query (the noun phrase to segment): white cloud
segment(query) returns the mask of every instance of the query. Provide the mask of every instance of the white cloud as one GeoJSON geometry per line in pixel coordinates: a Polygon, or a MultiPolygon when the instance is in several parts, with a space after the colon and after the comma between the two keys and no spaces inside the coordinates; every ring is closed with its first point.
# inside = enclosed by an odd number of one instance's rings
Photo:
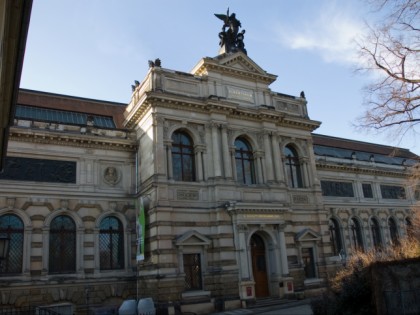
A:
{"type": "Polygon", "coordinates": [[[306,22],[300,22],[292,27],[283,25],[278,26],[278,33],[280,42],[292,49],[312,51],[320,55],[326,62],[355,63],[357,60],[357,52],[355,46],[355,39],[361,35],[364,25],[362,21],[354,11],[354,8],[347,7],[340,1],[340,8],[334,1],[329,3],[325,6],[318,8],[317,12],[311,12],[311,15],[306,22]]]}

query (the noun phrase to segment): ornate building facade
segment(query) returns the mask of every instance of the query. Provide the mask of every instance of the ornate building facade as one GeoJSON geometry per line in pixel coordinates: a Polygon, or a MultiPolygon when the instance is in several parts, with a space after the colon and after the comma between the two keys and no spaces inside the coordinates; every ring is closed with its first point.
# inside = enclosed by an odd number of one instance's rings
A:
{"type": "Polygon", "coordinates": [[[341,265],[341,260],[357,248],[367,250],[376,246],[385,246],[406,234],[411,205],[415,203],[415,190],[407,184],[408,171],[419,157],[407,150],[313,134],[321,122],[309,119],[305,95],[293,96],[272,91],[269,86],[277,78],[259,67],[242,49],[210,58],[204,58],[188,73],[162,68],[160,61],[152,62],[145,78],[134,86],[131,101],[128,105],[21,89],[9,141],[5,171],[0,176],[0,234],[10,236],[10,252],[2,262],[0,291],[3,305],[18,307],[25,305],[66,305],[77,313],[87,306],[117,305],[127,298],[150,296],[161,306],[171,312],[176,308],[206,314],[220,307],[235,308],[262,297],[284,297],[299,291],[313,293],[324,286],[327,275],[341,265]],[[146,213],[145,259],[136,262],[136,224],[139,198],[144,201],[146,213]]]}

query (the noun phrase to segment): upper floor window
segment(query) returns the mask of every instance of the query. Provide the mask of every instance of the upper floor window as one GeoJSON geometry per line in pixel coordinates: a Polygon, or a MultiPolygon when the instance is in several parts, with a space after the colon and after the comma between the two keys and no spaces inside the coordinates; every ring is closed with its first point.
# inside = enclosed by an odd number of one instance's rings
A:
{"type": "Polygon", "coordinates": [[[381,192],[382,196],[382,198],[387,199],[406,199],[406,195],[404,187],[400,186],[390,185],[380,185],[381,192]]]}
{"type": "Polygon", "coordinates": [[[331,218],[333,219],[330,219],[329,227],[330,235],[330,240],[333,248],[333,252],[335,255],[339,255],[342,249],[343,249],[342,242],[340,227],[337,221],[338,220],[331,218]]]}
{"type": "Polygon", "coordinates": [[[71,217],[64,215],[60,215],[53,219],[50,225],[49,255],[49,273],[72,273],[76,271],[76,225],[71,217]]]}
{"type": "Polygon", "coordinates": [[[362,183],[362,187],[363,195],[364,198],[373,198],[373,196],[372,185],[368,183],[362,183]]]}
{"type": "Polygon", "coordinates": [[[100,270],[123,269],[124,267],[124,237],[123,228],[121,222],[116,218],[111,216],[103,219],[100,224],[99,244],[100,266],[100,270]]]}
{"type": "Polygon", "coordinates": [[[1,263],[1,267],[0,274],[17,274],[22,272],[23,250],[24,230],[24,226],[22,220],[18,216],[10,214],[0,216],[0,236],[9,238],[9,250],[7,255],[1,263]]]}
{"type": "Polygon", "coordinates": [[[322,195],[324,196],[341,197],[354,197],[354,192],[352,183],[350,182],[328,181],[322,180],[321,183],[322,195]]]}
{"type": "Polygon", "coordinates": [[[175,131],[172,136],[172,156],[173,176],[175,180],[182,181],[195,181],[195,172],[194,151],[193,142],[190,136],[186,133],[182,131],[175,131]]]}
{"type": "Polygon", "coordinates": [[[375,248],[379,248],[382,244],[382,240],[380,231],[380,227],[378,221],[374,218],[372,218],[371,221],[371,231],[373,240],[373,244],[375,248]]]}
{"type": "Polygon", "coordinates": [[[251,147],[246,140],[240,138],[235,140],[235,155],[236,165],[237,181],[244,184],[255,184],[255,179],[254,160],[253,153],[251,147]]]}
{"type": "Polygon", "coordinates": [[[289,187],[296,188],[303,188],[302,172],[299,157],[296,151],[293,147],[289,146],[284,147],[285,165],[287,180],[289,187]]]}

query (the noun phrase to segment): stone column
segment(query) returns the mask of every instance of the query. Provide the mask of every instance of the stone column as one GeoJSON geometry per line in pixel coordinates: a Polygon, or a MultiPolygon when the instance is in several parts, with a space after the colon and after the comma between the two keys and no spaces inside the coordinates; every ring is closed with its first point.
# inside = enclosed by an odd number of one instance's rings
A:
{"type": "Polygon", "coordinates": [[[202,150],[201,146],[196,146],[195,149],[195,155],[196,167],[196,171],[197,181],[203,181],[203,173],[202,154],[202,150]]]}
{"type": "Polygon", "coordinates": [[[212,142],[213,154],[214,176],[217,177],[221,177],[221,163],[220,154],[218,134],[219,125],[215,123],[212,123],[212,142]]]}
{"type": "Polygon", "coordinates": [[[235,154],[235,147],[231,147],[229,148],[232,164],[233,178],[236,182],[237,180],[236,163],[235,154]]]}
{"type": "Polygon", "coordinates": [[[306,158],[302,158],[301,160],[302,170],[303,174],[302,174],[304,181],[304,187],[311,187],[311,180],[309,172],[308,163],[308,159],[306,158]]]}
{"type": "Polygon", "coordinates": [[[271,152],[272,152],[270,145],[270,140],[269,138],[270,136],[268,132],[264,132],[263,136],[264,142],[265,158],[266,178],[267,182],[272,182],[274,179],[273,165],[272,160],[272,156],[271,152]]]}
{"type": "Polygon", "coordinates": [[[275,170],[274,172],[276,181],[281,183],[285,183],[285,179],[282,165],[281,156],[282,156],[280,151],[278,137],[277,135],[273,134],[271,139],[274,158],[274,166],[275,170]]]}
{"type": "Polygon", "coordinates": [[[259,152],[254,152],[253,154],[255,158],[256,170],[257,183],[260,184],[264,183],[263,182],[263,178],[261,162],[262,158],[261,155],[263,155],[259,152]]]}
{"type": "Polygon", "coordinates": [[[282,275],[285,276],[289,275],[288,263],[287,256],[286,240],[285,237],[284,227],[280,227],[279,232],[280,251],[282,270],[282,275]]]}
{"type": "Polygon", "coordinates": [[[164,174],[165,172],[165,154],[164,137],[164,126],[165,122],[164,118],[155,116],[154,119],[154,133],[156,149],[155,162],[156,166],[156,170],[158,174],[164,174]]]}
{"type": "Polygon", "coordinates": [[[240,275],[241,279],[247,279],[251,278],[252,271],[252,267],[250,267],[248,255],[248,245],[246,239],[247,226],[245,225],[238,225],[237,228],[238,232],[239,244],[238,243],[239,247],[238,249],[240,258],[239,264],[240,262],[240,275]]]}
{"type": "Polygon", "coordinates": [[[229,147],[227,133],[227,127],[226,125],[222,125],[222,148],[223,158],[224,172],[225,178],[232,178],[232,173],[231,160],[229,151],[229,147]]]}
{"type": "Polygon", "coordinates": [[[167,159],[167,170],[168,170],[167,174],[167,178],[169,179],[173,179],[173,173],[172,156],[172,144],[171,142],[167,142],[166,146],[166,150],[167,154],[166,153],[167,159]]]}

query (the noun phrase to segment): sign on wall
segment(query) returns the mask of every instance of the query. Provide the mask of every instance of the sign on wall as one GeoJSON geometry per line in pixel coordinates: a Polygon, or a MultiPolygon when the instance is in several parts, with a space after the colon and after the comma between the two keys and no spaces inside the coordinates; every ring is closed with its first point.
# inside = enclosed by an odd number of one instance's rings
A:
{"type": "Polygon", "coordinates": [[[145,227],[145,221],[144,204],[143,197],[141,197],[139,203],[135,203],[137,204],[138,212],[138,214],[136,222],[137,238],[137,247],[136,260],[139,261],[143,261],[144,259],[145,227]]]}

